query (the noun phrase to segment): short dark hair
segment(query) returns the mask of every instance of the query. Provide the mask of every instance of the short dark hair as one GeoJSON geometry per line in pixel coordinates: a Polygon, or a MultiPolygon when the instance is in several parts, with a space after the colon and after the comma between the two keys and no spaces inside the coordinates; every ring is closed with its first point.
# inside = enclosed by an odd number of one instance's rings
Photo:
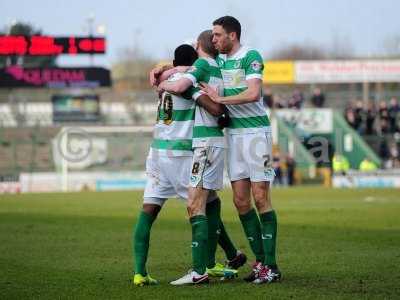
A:
{"type": "Polygon", "coordinates": [[[191,46],[187,44],[182,44],[175,49],[174,54],[174,58],[173,65],[176,66],[191,66],[197,60],[198,56],[198,55],[195,49],[191,46]]]}
{"type": "Polygon", "coordinates": [[[205,30],[199,35],[197,40],[201,47],[203,51],[210,55],[214,58],[218,55],[218,51],[217,50],[212,42],[212,30],[205,30]]]}
{"type": "Polygon", "coordinates": [[[239,41],[240,41],[241,33],[241,25],[239,21],[235,18],[231,16],[225,16],[217,19],[213,22],[213,26],[218,25],[222,26],[227,33],[235,32],[239,41]]]}

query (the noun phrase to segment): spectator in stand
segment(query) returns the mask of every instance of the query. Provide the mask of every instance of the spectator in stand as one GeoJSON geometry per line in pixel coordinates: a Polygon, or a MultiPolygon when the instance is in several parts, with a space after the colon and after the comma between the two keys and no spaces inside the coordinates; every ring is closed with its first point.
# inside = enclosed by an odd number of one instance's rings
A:
{"type": "Polygon", "coordinates": [[[395,143],[392,143],[390,147],[390,155],[389,159],[386,163],[386,168],[400,168],[400,162],[399,145],[395,143]]]}
{"type": "Polygon", "coordinates": [[[350,168],[350,164],[348,160],[345,156],[338,153],[335,153],[332,158],[332,167],[333,173],[339,173],[343,175],[344,175],[348,172],[350,168]]]}
{"type": "Polygon", "coordinates": [[[287,107],[286,102],[280,95],[276,94],[277,95],[273,95],[273,99],[274,107],[278,109],[286,108],[287,107]]]}
{"type": "MultiPolygon", "coordinates": [[[[380,141],[379,152],[379,156],[385,163],[390,157],[390,152],[388,144],[385,138],[382,138],[381,143],[380,141]]],[[[386,166],[386,162],[384,165],[386,166]]]]}
{"type": "Polygon", "coordinates": [[[377,115],[376,111],[375,106],[372,102],[369,102],[366,109],[365,110],[365,123],[366,127],[365,132],[366,135],[371,135],[375,133],[374,126],[375,120],[377,115]]]}
{"type": "Polygon", "coordinates": [[[380,122],[380,130],[382,134],[386,134],[390,133],[390,127],[389,123],[387,119],[381,119],[380,122]]]}
{"type": "Polygon", "coordinates": [[[267,88],[263,96],[263,104],[265,108],[270,108],[270,109],[274,108],[274,98],[272,92],[269,88],[267,88]]]}
{"type": "Polygon", "coordinates": [[[280,155],[278,152],[273,155],[273,166],[275,173],[275,175],[274,184],[283,185],[283,181],[281,163],[280,155]]]}
{"type": "Polygon", "coordinates": [[[324,95],[321,91],[321,89],[317,88],[315,90],[314,88],[313,94],[311,98],[311,101],[314,107],[320,108],[324,107],[325,97],[324,95]]]}
{"type": "Polygon", "coordinates": [[[303,94],[300,90],[296,89],[295,89],[293,93],[292,98],[289,102],[289,108],[294,108],[299,109],[303,106],[304,98],[303,94]]]}
{"type": "Polygon", "coordinates": [[[294,159],[290,156],[287,156],[286,160],[287,172],[287,182],[289,186],[293,186],[295,183],[295,175],[296,163],[294,159]]]}
{"type": "Polygon", "coordinates": [[[378,166],[371,160],[367,157],[365,157],[362,162],[361,162],[359,166],[359,170],[363,172],[369,172],[376,171],[378,168],[378,166]]]}
{"type": "Polygon", "coordinates": [[[392,133],[399,132],[400,130],[399,124],[400,118],[400,107],[398,102],[396,98],[394,97],[392,97],[390,101],[389,108],[388,107],[389,120],[390,132],[392,133]]]}
{"type": "Polygon", "coordinates": [[[380,127],[381,133],[386,134],[390,132],[389,123],[389,112],[386,101],[382,100],[379,104],[379,109],[378,111],[380,127]]]}
{"type": "Polygon", "coordinates": [[[355,118],[355,114],[354,109],[352,106],[348,106],[345,111],[345,118],[347,122],[353,129],[358,130],[355,118]]]}
{"type": "Polygon", "coordinates": [[[363,125],[362,127],[363,121],[363,105],[362,101],[358,100],[356,103],[354,110],[355,123],[355,127],[354,128],[361,134],[363,130],[363,125]]]}

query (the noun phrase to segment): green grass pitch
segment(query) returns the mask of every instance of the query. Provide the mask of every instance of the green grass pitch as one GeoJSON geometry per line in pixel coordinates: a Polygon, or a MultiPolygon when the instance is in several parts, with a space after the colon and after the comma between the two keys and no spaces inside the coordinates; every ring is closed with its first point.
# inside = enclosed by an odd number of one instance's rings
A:
{"type": "MultiPolygon", "coordinates": [[[[278,214],[278,261],[283,274],[283,281],[277,284],[256,286],[240,280],[251,269],[247,266],[240,270],[239,280],[222,282],[214,279],[209,285],[177,287],[170,286],[168,282],[182,275],[190,266],[191,257],[190,240],[190,229],[183,202],[174,200],[168,202],[153,227],[148,267],[151,275],[162,282],[159,286],[136,288],[129,281],[132,266],[131,247],[131,231],[141,205],[142,192],[124,192],[0,195],[0,299],[64,299],[117,299],[199,299],[290,299],[371,299],[400,299],[400,190],[341,190],[318,188],[293,188],[288,189],[273,189],[273,202],[278,214]]],[[[223,216],[227,229],[238,248],[253,258],[231,201],[232,193],[228,190],[220,194],[223,201],[223,216]]],[[[218,259],[223,261],[223,253],[218,248],[218,259]]]]}

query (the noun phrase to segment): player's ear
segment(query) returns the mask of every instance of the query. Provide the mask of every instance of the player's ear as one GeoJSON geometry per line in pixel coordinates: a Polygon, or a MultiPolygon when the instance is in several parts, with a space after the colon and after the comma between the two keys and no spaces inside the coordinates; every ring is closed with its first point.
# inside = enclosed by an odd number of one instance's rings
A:
{"type": "Polygon", "coordinates": [[[236,33],[235,32],[231,32],[227,34],[229,35],[228,36],[231,41],[235,41],[233,40],[237,39],[236,33]]]}

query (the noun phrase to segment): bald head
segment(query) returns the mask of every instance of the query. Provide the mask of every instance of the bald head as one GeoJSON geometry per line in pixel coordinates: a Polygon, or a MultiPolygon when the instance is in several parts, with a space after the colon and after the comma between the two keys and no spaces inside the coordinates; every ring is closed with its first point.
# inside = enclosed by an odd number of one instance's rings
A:
{"type": "Polygon", "coordinates": [[[212,42],[212,36],[213,38],[212,30],[206,30],[202,32],[201,32],[197,39],[198,45],[204,52],[214,58],[218,55],[218,52],[212,42]]]}

